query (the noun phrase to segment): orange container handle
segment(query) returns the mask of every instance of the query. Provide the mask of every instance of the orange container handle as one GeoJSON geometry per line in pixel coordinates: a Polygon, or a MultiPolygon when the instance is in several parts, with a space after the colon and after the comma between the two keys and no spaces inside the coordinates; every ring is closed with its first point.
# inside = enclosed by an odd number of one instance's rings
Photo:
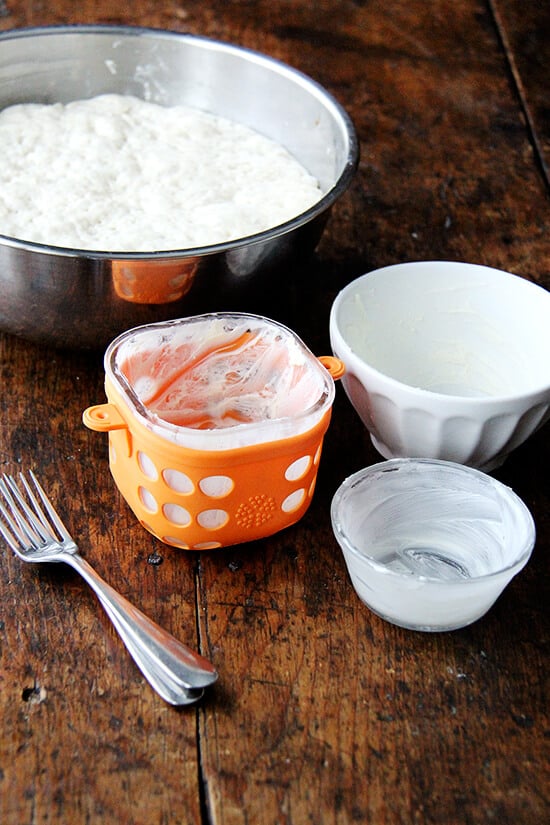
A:
{"type": "Polygon", "coordinates": [[[318,360],[329,372],[334,380],[341,378],[344,374],[346,370],[344,363],[341,360],[334,356],[319,356],[318,360]]]}
{"type": "Polygon", "coordinates": [[[115,405],[110,403],[106,403],[89,407],[83,412],[83,423],[91,430],[102,432],[127,428],[127,424],[115,405]]]}

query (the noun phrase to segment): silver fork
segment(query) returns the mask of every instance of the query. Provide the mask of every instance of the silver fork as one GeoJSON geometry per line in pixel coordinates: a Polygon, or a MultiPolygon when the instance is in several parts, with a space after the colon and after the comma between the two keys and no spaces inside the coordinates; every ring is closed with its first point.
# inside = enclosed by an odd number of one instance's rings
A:
{"type": "Polygon", "coordinates": [[[197,701],[203,694],[204,688],[216,681],[217,673],[212,664],[178,640],[150,619],[107,583],[79,553],[77,545],[62,522],[34,474],[29,471],[30,483],[22,472],[20,488],[12,476],[4,474],[0,477],[0,533],[17,556],[27,562],[65,562],[75,569],[93,589],[143,675],[164,700],[174,705],[185,705],[197,701]]]}

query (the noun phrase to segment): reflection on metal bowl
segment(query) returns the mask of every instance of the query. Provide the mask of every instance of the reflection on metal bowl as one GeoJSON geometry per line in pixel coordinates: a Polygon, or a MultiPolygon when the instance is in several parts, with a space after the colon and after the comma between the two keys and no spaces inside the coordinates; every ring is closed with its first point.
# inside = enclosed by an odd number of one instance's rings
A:
{"type": "Polygon", "coordinates": [[[141,324],[236,306],[241,297],[258,294],[278,276],[317,245],[333,204],[350,185],[359,159],[355,130],[345,111],[324,88],[303,74],[271,58],[230,44],[173,32],[118,26],[74,26],[15,30],[0,34],[0,108],[22,102],[66,102],[106,93],[129,94],[164,105],[189,105],[243,123],[285,146],[319,182],[324,195],[312,208],[279,226],[243,239],[199,248],[158,252],[94,251],[54,247],[0,235],[0,329],[59,347],[101,348],[121,331],[141,324]]]}

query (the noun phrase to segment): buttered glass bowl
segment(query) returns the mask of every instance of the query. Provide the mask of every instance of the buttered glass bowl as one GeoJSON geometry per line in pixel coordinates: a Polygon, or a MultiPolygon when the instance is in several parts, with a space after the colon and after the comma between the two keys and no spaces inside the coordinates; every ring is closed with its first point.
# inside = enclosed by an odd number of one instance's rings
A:
{"type": "Polygon", "coordinates": [[[330,314],[330,334],[333,353],[347,366],[343,382],[347,395],[371,435],[372,443],[384,458],[421,457],[452,461],[489,471],[502,464],[510,452],[524,442],[550,415],[550,292],[524,278],[489,267],[457,262],[432,261],[399,264],[372,271],[349,283],[336,297],[330,314]]]}
{"type": "Polygon", "coordinates": [[[118,334],[134,326],[198,313],[231,309],[256,311],[267,293],[290,286],[285,280],[319,241],[331,209],[353,179],[358,159],[358,141],[348,114],[326,89],[300,72],[272,58],[234,45],[183,33],[112,25],[75,25],[11,30],[0,33],[0,109],[19,103],[64,103],[105,94],[128,94],[157,104],[190,106],[238,122],[283,145],[319,183],[321,193],[317,204],[279,225],[259,233],[198,248],[135,252],[124,248],[88,250],[36,243],[0,234],[0,330],[61,347],[103,348],[118,334]]]}
{"type": "Polygon", "coordinates": [[[105,353],[105,388],[108,402],[90,407],[84,413],[84,422],[90,429],[109,434],[109,464],[115,483],[144,528],[169,545],[186,550],[207,550],[264,538],[300,520],[313,498],[324,437],[331,418],[335,379],[342,375],[342,364],[330,356],[316,358],[292,330],[268,318],[244,313],[212,313],[137,327],[115,338],[105,353]]]}
{"type": "Polygon", "coordinates": [[[420,631],[440,631],[455,630],[472,623],[485,614],[512,579],[528,563],[535,541],[535,527],[531,514],[521,499],[509,488],[488,475],[463,465],[424,459],[393,459],[360,470],[342,483],[332,500],[331,515],[335,536],[342,550],[352,583],[360,599],[375,613],[393,624],[420,631]]]}

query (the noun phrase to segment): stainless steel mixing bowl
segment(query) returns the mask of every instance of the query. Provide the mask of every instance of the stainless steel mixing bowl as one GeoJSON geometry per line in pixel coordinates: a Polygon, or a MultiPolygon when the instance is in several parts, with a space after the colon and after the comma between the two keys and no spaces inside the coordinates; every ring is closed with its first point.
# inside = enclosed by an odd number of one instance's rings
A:
{"type": "Polygon", "coordinates": [[[145,323],[238,306],[239,296],[258,294],[278,278],[278,288],[284,291],[287,268],[317,244],[332,206],[350,184],[358,163],[358,145],[354,127],[346,112],[326,90],[309,77],[272,58],[236,46],[186,34],[133,27],[82,25],[13,30],[0,34],[0,109],[12,104],[66,102],[106,93],[130,94],[164,105],[189,105],[241,122],[284,145],[318,181],[324,194],[318,203],[292,220],[264,232],[227,243],[192,249],[133,254],[126,251],[94,251],[64,248],[28,242],[0,234],[0,330],[62,347],[101,348],[122,330],[145,323]]]}

